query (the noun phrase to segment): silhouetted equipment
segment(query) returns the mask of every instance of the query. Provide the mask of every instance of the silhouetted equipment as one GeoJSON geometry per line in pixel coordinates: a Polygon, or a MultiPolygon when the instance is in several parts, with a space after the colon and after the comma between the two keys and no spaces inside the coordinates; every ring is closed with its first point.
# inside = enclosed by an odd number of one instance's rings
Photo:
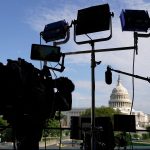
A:
{"type": "Polygon", "coordinates": [[[99,5],[86,8],[79,10],[78,9],[77,19],[72,22],[74,25],[74,41],[78,44],[89,44],[97,42],[104,41],[111,39],[112,35],[112,29],[111,16],[113,16],[113,13],[110,12],[109,5],[107,4],[102,4],[104,5],[99,5]],[[90,38],[91,37],[86,34],[90,33],[95,33],[100,32],[103,31],[110,31],[110,33],[107,37],[103,38],[90,38]],[[90,40],[81,41],[77,41],[77,38],[75,38],[79,35],[85,35],[85,33],[90,39],[90,40]]]}
{"type": "Polygon", "coordinates": [[[45,62],[49,61],[51,62],[55,62],[58,64],[54,67],[49,67],[46,65],[44,65],[44,69],[47,70],[52,69],[50,70],[56,71],[63,72],[65,68],[64,64],[65,54],[61,53],[60,51],[60,47],[56,46],[43,45],[39,44],[32,44],[31,48],[31,52],[30,57],[32,60],[37,60],[41,61],[41,60],[45,62]],[[57,66],[59,67],[56,67],[57,66]]]}
{"type": "Polygon", "coordinates": [[[67,111],[72,109],[72,94],[71,94],[74,90],[75,86],[74,88],[74,85],[71,80],[70,80],[66,77],[60,77],[56,79],[55,80],[55,87],[57,88],[57,92],[55,94],[55,110],[58,111],[67,111]]]}
{"type": "MultiPolygon", "coordinates": [[[[9,58],[7,65],[0,64],[0,71],[1,75],[0,82],[2,86],[1,85],[1,90],[4,95],[3,96],[5,97],[5,101],[1,101],[0,110],[2,115],[3,113],[8,113],[7,109],[11,109],[13,111],[19,111],[19,110],[23,113],[31,114],[35,113],[35,115],[39,114],[39,117],[44,117],[44,114],[49,116],[50,115],[47,111],[52,111],[52,115],[56,109],[61,111],[60,107],[64,110],[68,110],[68,106],[65,106],[69,100],[69,111],[71,108],[70,101],[72,101],[71,96],[71,92],[74,91],[74,85],[71,80],[70,80],[66,77],[60,77],[56,79],[52,79],[49,69],[49,68],[45,67],[41,70],[40,70],[36,68],[31,64],[20,58],[17,60],[10,60],[9,58]],[[59,93],[60,94],[59,99],[59,103],[64,102],[59,108],[57,103],[55,107],[55,100],[55,96],[59,93]],[[56,88],[58,92],[54,93],[54,92],[54,88],[56,88]],[[63,100],[65,99],[67,100],[66,102],[63,100]],[[47,109],[43,108],[46,107],[47,109]]],[[[13,115],[13,113],[8,115],[13,115]]]]}
{"type": "Polygon", "coordinates": [[[109,6],[108,4],[104,4],[104,5],[93,6],[91,7],[79,10],[78,10],[76,30],[76,35],[78,35],[90,33],[102,31],[109,30],[110,24],[111,15],[110,11],[109,6]]]}
{"type": "Polygon", "coordinates": [[[132,31],[139,32],[137,31],[143,32],[147,32],[147,31],[150,27],[150,17],[149,19],[148,11],[142,10],[134,10],[124,9],[126,10],[122,10],[120,17],[122,29],[124,31],[132,31]]]}
{"type": "Polygon", "coordinates": [[[1,99],[0,111],[0,115],[3,115],[4,119],[5,119],[9,122],[13,129],[18,143],[18,150],[28,150],[26,149],[34,150],[38,150],[38,143],[41,139],[42,133],[46,119],[54,117],[56,111],[66,111],[72,109],[72,93],[75,87],[72,81],[66,77],[60,77],[53,80],[50,71],[48,67],[44,66],[42,70],[38,69],[31,64],[20,58],[17,60],[11,60],[9,59],[6,65],[0,64],[0,79],[1,87],[0,85],[1,97],[4,99],[1,99]],[[53,90],[56,89],[57,91],[53,90]]]}
{"type": "Polygon", "coordinates": [[[60,47],[56,46],[43,45],[39,44],[32,44],[31,51],[31,59],[34,60],[50,61],[53,62],[59,62],[61,57],[60,47]]]}
{"type": "Polygon", "coordinates": [[[47,42],[55,41],[57,40],[64,39],[66,37],[67,33],[67,32],[69,29],[68,24],[65,20],[61,20],[61,21],[56,22],[45,25],[44,31],[41,32],[41,35],[43,39],[47,42]]]}
{"type": "Polygon", "coordinates": [[[118,131],[129,132],[136,132],[135,117],[135,115],[129,115],[115,114],[114,117],[114,131],[118,131]]]}
{"type": "Polygon", "coordinates": [[[80,127],[81,129],[80,124],[80,120],[82,119],[78,116],[71,116],[71,118],[70,123],[71,121],[70,125],[71,129],[70,136],[71,139],[81,139],[81,137],[80,132],[81,134],[80,127]]]}
{"type": "Polygon", "coordinates": [[[150,83],[150,78],[149,77],[145,78],[147,77],[141,77],[143,76],[136,75],[129,73],[118,70],[116,70],[112,68],[109,66],[107,66],[107,71],[105,73],[105,80],[107,84],[111,84],[112,80],[112,79],[111,75],[112,77],[111,73],[112,75],[111,71],[112,71],[126,75],[131,76],[135,78],[136,78],[147,81],[150,83]]]}
{"type": "Polygon", "coordinates": [[[112,75],[110,67],[108,65],[107,70],[105,73],[105,82],[110,85],[112,82],[112,75]]]}
{"type": "MultiPolygon", "coordinates": [[[[96,117],[95,120],[95,127],[93,132],[95,133],[95,142],[94,144],[96,149],[111,150],[114,148],[114,139],[113,128],[112,123],[110,117],[96,117]]],[[[84,143],[83,143],[85,150],[90,150],[91,148],[91,118],[89,117],[82,117],[72,116],[71,119],[71,131],[70,138],[73,139],[78,139],[83,140],[84,143]]]]}

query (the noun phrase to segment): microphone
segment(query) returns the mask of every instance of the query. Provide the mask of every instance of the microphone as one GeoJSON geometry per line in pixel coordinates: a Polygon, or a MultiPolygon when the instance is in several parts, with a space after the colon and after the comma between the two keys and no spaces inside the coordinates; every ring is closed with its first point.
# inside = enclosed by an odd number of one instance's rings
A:
{"type": "Polygon", "coordinates": [[[110,85],[112,82],[112,74],[111,69],[108,65],[107,67],[107,71],[105,73],[105,80],[106,84],[110,85]]]}

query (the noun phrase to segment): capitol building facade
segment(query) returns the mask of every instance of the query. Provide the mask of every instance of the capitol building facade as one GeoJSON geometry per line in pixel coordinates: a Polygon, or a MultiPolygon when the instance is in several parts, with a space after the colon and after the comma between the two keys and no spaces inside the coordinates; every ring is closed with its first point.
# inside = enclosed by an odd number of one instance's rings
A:
{"type": "Polygon", "coordinates": [[[144,129],[145,129],[147,125],[148,127],[150,124],[150,122],[149,115],[144,113],[145,112],[139,111],[132,109],[132,112],[131,110],[132,102],[130,98],[129,94],[127,90],[122,84],[120,78],[120,77],[119,75],[116,87],[113,89],[111,95],[110,94],[109,107],[110,107],[116,110],[120,110],[121,113],[129,115],[132,114],[130,115],[135,115],[136,124],[136,128],[137,130],[144,129]]]}

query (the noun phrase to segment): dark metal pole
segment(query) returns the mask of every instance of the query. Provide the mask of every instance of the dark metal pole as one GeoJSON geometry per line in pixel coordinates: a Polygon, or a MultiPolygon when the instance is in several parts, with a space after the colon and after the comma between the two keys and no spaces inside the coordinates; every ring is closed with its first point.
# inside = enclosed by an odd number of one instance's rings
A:
{"type": "Polygon", "coordinates": [[[91,103],[91,150],[92,150],[96,149],[93,147],[95,147],[94,140],[95,142],[94,137],[95,137],[94,135],[95,121],[95,69],[96,65],[95,60],[95,55],[94,46],[94,42],[92,42],[91,45],[92,49],[91,54],[91,93],[92,97],[90,98],[92,98],[91,103]]]}
{"type": "Polygon", "coordinates": [[[135,78],[136,78],[148,81],[149,82],[150,82],[150,78],[149,77],[145,78],[147,77],[141,77],[143,76],[136,75],[129,73],[118,70],[116,70],[111,68],[109,69],[115,72],[120,73],[130,76],[131,76],[135,78]]]}
{"type": "MultiPolygon", "coordinates": [[[[116,51],[129,50],[133,50],[137,47],[133,46],[128,46],[130,47],[123,47],[111,48],[103,49],[99,49],[93,50],[94,52],[103,52],[116,51]]],[[[92,50],[85,50],[83,51],[79,51],[67,52],[63,54],[68,55],[82,54],[85,54],[92,53],[92,51],[92,50]]]]}

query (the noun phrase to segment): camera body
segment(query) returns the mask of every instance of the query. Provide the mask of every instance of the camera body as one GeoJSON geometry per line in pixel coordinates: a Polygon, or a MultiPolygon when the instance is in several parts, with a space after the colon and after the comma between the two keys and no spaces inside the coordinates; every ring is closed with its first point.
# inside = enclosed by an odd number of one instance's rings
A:
{"type": "Polygon", "coordinates": [[[14,138],[17,142],[17,150],[25,150],[29,149],[34,150],[39,150],[39,141],[41,140],[42,134],[43,128],[44,130],[46,120],[54,117],[56,111],[66,111],[71,109],[72,105],[72,93],[74,89],[74,85],[71,80],[66,77],[60,77],[56,79],[52,79],[52,77],[50,73],[49,68],[45,66],[42,70],[35,68],[32,64],[25,61],[24,59],[18,58],[18,60],[13,60],[9,59],[6,65],[0,64],[0,86],[1,96],[0,103],[1,101],[0,109],[0,113],[3,117],[9,123],[12,128],[14,134],[14,138]],[[58,90],[56,92],[54,88],[58,90]]]}
{"type": "Polygon", "coordinates": [[[55,114],[56,111],[66,111],[71,109],[72,105],[72,93],[74,89],[74,85],[71,80],[70,80],[66,77],[60,77],[56,79],[52,79],[51,75],[46,73],[49,71],[44,68],[40,70],[36,68],[30,63],[27,62],[23,59],[19,58],[18,60],[8,60],[7,65],[0,64],[0,81],[1,85],[0,89],[3,99],[1,99],[0,112],[1,115],[10,122],[12,122],[15,117],[19,115],[28,115],[34,118],[38,118],[40,120],[44,120],[48,118],[53,118],[55,114]],[[54,88],[58,90],[54,92],[54,88]]]}

